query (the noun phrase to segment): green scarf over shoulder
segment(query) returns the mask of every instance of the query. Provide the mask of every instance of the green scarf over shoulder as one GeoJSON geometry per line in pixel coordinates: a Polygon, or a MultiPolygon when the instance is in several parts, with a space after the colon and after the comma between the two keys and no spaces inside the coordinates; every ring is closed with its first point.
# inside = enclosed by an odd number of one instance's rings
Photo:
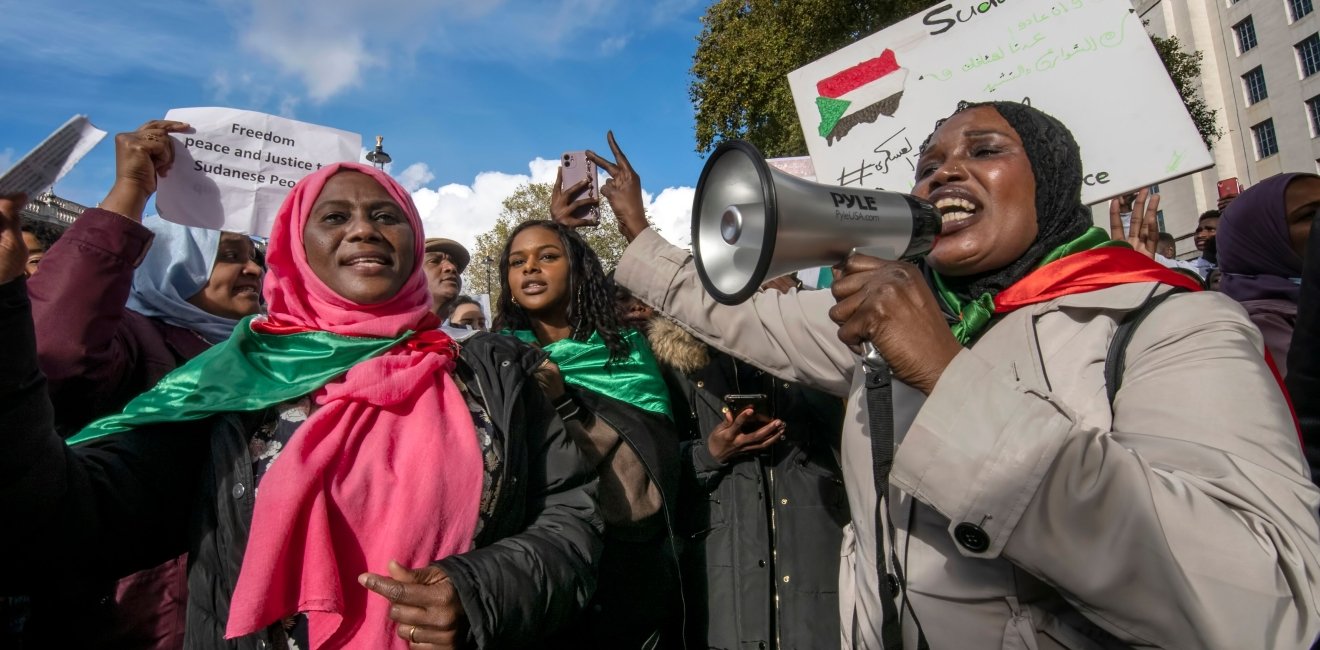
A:
{"type": "Polygon", "coordinates": [[[66,441],[71,446],[151,424],[200,420],[221,413],[255,411],[312,393],[346,372],[357,363],[376,356],[401,343],[413,334],[410,330],[395,338],[352,337],[317,331],[279,335],[254,332],[250,327],[253,316],[240,321],[230,338],[216,345],[164,377],[152,388],[130,401],[121,413],[100,418],[66,441]]]}
{"type": "MultiPolygon", "coordinates": [[[[627,357],[610,362],[610,351],[597,331],[586,342],[567,338],[541,347],[559,367],[565,383],[601,394],[672,419],[667,386],[662,378],[658,364],[644,337],[636,329],[624,329],[620,333],[631,350],[627,357]]],[[[526,343],[538,345],[535,334],[527,329],[509,332],[526,343]]]]}

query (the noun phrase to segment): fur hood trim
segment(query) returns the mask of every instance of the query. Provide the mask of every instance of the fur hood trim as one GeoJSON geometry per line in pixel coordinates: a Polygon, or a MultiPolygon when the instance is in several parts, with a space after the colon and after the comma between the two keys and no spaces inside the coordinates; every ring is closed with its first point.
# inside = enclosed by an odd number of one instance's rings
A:
{"type": "Polygon", "coordinates": [[[648,340],[658,361],[685,374],[689,374],[703,368],[711,362],[707,346],[676,323],[663,316],[657,315],[651,321],[648,340]]]}

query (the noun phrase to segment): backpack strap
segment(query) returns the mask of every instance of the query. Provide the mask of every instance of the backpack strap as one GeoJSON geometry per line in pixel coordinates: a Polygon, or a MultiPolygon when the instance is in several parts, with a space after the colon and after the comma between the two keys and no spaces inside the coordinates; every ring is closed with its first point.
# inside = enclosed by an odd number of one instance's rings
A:
{"type": "Polygon", "coordinates": [[[1126,357],[1126,349],[1138,325],[1163,302],[1173,295],[1186,292],[1184,288],[1174,287],[1166,293],[1155,295],[1162,285],[1156,285],[1141,306],[1127,313],[1119,323],[1108,349],[1105,364],[1104,375],[1108,400],[1112,409],[1117,393],[1122,383],[1126,357]]]}

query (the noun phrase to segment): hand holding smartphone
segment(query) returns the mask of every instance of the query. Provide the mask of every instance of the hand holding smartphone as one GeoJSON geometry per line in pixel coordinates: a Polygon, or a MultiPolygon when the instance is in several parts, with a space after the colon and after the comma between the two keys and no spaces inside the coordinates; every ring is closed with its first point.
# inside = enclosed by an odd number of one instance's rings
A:
{"type": "Polygon", "coordinates": [[[766,417],[770,417],[770,402],[762,392],[755,392],[755,394],[733,395],[725,395],[725,404],[734,415],[736,417],[749,408],[757,415],[766,417]]]}
{"type": "MultiPolygon", "coordinates": [[[[599,180],[596,163],[588,158],[585,151],[564,152],[561,158],[561,175],[562,179],[561,190],[566,192],[587,180],[585,187],[567,197],[570,203],[584,198],[600,199],[599,180]]],[[[599,209],[597,204],[581,206],[573,212],[573,217],[590,221],[592,226],[599,223],[599,209]]]]}

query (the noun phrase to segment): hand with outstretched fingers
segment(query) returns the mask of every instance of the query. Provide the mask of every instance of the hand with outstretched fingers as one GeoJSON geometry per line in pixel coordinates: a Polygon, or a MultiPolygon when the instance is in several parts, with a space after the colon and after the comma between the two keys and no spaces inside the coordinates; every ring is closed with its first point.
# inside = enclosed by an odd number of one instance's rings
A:
{"type": "Polygon", "coordinates": [[[388,568],[390,577],[369,573],[359,575],[359,583],[392,603],[388,617],[398,624],[397,635],[408,642],[410,648],[428,648],[449,649],[465,647],[467,634],[467,619],[456,590],[446,573],[434,564],[416,569],[409,569],[391,560],[388,568]]]}
{"type": "Polygon", "coordinates": [[[630,242],[648,227],[645,211],[641,180],[617,143],[611,130],[607,134],[607,140],[616,160],[612,162],[589,150],[585,154],[611,176],[601,189],[602,196],[609,202],[621,234],[630,242]]]}
{"type": "Polygon", "coordinates": [[[1138,192],[1132,204],[1130,224],[1127,233],[1124,232],[1121,215],[1123,211],[1122,201],[1118,198],[1112,199],[1110,205],[1110,222],[1111,238],[1118,241],[1126,241],[1137,251],[1153,259],[1157,252],[1159,240],[1158,211],[1160,200],[1160,194],[1152,194],[1148,188],[1138,192]]]}

